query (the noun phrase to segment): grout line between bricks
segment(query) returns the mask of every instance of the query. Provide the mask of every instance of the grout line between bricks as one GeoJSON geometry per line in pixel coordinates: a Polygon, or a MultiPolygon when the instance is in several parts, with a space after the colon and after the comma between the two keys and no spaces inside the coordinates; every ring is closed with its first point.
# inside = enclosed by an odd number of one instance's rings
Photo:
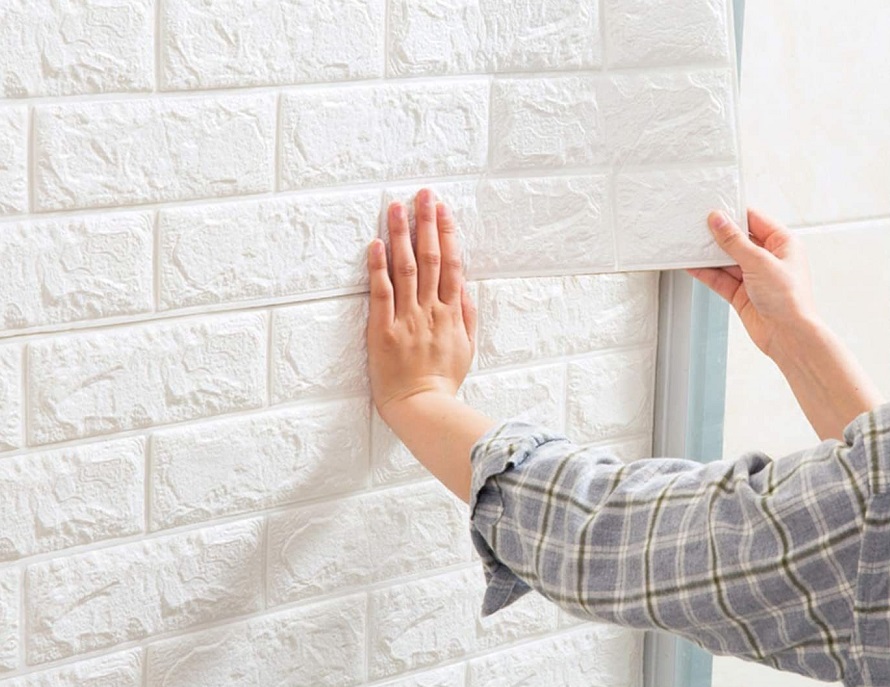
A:
{"type": "Polygon", "coordinates": [[[690,62],[665,66],[641,66],[616,68],[605,71],[600,67],[535,70],[473,71],[461,73],[431,73],[419,75],[371,77],[358,77],[336,81],[272,82],[260,85],[236,86],[228,85],[190,89],[164,88],[159,73],[156,78],[156,91],[126,91],[15,98],[9,105],[28,103],[36,106],[66,104],[72,105],[135,101],[153,99],[174,101],[192,98],[234,98],[276,93],[282,90],[297,92],[308,91],[339,90],[367,87],[389,88],[398,87],[412,88],[428,86],[439,87],[445,84],[487,80],[491,76],[501,79],[552,79],[591,76],[603,81],[613,76],[683,75],[706,70],[728,71],[731,67],[726,60],[690,62]]]}
{"type": "MultiPolygon", "coordinates": [[[[110,206],[94,206],[36,212],[27,214],[9,214],[0,219],[0,229],[6,225],[55,219],[70,219],[82,217],[144,213],[153,210],[159,211],[222,206],[229,204],[257,203],[279,201],[295,201],[307,197],[312,199],[374,191],[400,190],[407,187],[467,183],[483,183],[489,180],[535,180],[551,178],[562,178],[609,174],[612,168],[607,164],[570,167],[521,167],[492,171],[477,169],[449,175],[406,177],[380,181],[348,182],[332,185],[233,195],[207,196],[183,199],[110,206]]],[[[728,158],[699,162],[675,162],[623,165],[622,172],[670,171],[718,169],[734,165],[734,161],[728,158]]]]}
{"type": "Polygon", "coordinates": [[[163,38],[162,34],[163,28],[163,9],[162,4],[165,0],[155,0],[154,16],[154,94],[160,94],[162,89],[163,51],[163,38]]]}

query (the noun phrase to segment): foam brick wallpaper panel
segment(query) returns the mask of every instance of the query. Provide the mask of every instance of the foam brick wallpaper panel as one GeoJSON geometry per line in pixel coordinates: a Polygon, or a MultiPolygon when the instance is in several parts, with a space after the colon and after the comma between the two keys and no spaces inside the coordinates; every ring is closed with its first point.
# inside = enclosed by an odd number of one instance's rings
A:
{"type": "Polygon", "coordinates": [[[417,463],[378,417],[370,400],[364,339],[367,314],[366,248],[373,236],[386,236],[381,210],[428,184],[455,209],[467,273],[480,316],[477,357],[459,396],[492,417],[522,417],[635,461],[651,454],[659,268],[728,263],[709,238],[704,219],[711,208],[742,209],[730,0],[5,0],[0,3],[0,684],[11,687],[384,687],[506,687],[524,685],[635,687],[641,682],[642,634],[571,617],[534,592],[493,617],[480,619],[483,568],[470,543],[468,509],[417,463]]]}

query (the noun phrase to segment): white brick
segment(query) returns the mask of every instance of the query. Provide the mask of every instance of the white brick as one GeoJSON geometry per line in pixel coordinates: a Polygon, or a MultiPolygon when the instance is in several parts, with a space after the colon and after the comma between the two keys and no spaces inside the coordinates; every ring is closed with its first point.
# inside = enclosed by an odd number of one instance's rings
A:
{"type": "Polygon", "coordinates": [[[113,646],[117,644],[257,610],[261,604],[262,574],[262,523],[255,520],[190,532],[31,565],[27,570],[26,598],[28,627],[27,648],[28,663],[35,664],[113,646]]]}
{"type": "Polygon", "coordinates": [[[382,683],[379,687],[465,687],[465,670],[464,664],[457,664],[441,669],[382,683]]]}
{"type": "Polygon", "coordinates": [[[274,130],[274,95],[239,96],[163,99],[159,98],[37,107],[35,118],[35,163],[36,203],[38,210],[57,210],[235,195],[272,190],[273,182],[274,130]]]}
{"type": "Polygon", "coordinates": [[[146,312],[153,308],[152,281],[153,224],[150,215],[129,213],[90,217],[18,223],[0,227],[0,312],[3,316],[2,328],[15,329],[146,312]]]}
{"type": "Polygon", "coordinates": [[[151,442],[152,486],[152,527],[156,529],[328,495],[357,490],[366,484],[369,447],[369,403],[363,398],[328,402],[239,418],[221,420],[155,433],[151,442]]]}
{"type": "Polygon", "coordinates": [[[0,492],[9,496],[0,501],[0,562],[39,553],[114,537],[140,533],[143,528],[143,468],[145,456],[144,439],[136,438],[119,441],[88,445],[25,456],[0,461],[0,492]]]}
{"type": "Polygon", "coordinates": [[[90,660],[81,661],[54,669],[30,674],[21,678],[10,680],[6,687],[142,687],[143,651],[140,649],[117,653],[90,660]]]}
{"type": "MultiPolygon", "coordinates": [[[[482,180],[478,182],[463,182],[402,186],[386,189],[384,206],[395,200],[407,204],[412,240],[416,245],[416,231],[414,223],[414,197],[421,187],[430,187],[453,212],[460,242],[465,275],[470,279],[505,273],[581,270],[611,271],[614,266],[614,250],[608,182],[603,176],[567,177],[482,180]]],[[[389,234],[385,218],[381,218],[381,237],[386,241],[389,256],[389,234]]]]}
{"type": "Polygon", "coordinates": [[[534,684],[568,687],[589,687],[593,685],[637,685],[642,683],[642,633],[615,626],[599,624],[587,624],[584,628],[574,632],[542,640],[471,660],[469,666],[467,687],[517,687],[534,684]]]}
{"type": "Polygon", "coordinates": [[[163,46],[162,50],[164,89],[231,87],[354,79],[383,76],[383,0],[276,0],[260,3],[224,2],[208,3],[203,0],[166,0],[162,5],[163,46]]]}
{"type": "Polygon", "coordinates": [[[159,214],[161,304],[164,308],[297,295],[330,289],[367,285],[367,246],[375,236],[380,207],[380,192],[356,193],[208,205],[161,210],[159,214]]]}
{"type": "Polygon", "coordinates": [[[20,447],[23,418],[22,413],[22,355],[23,347],[19,345],[8,344],[0,346],[0,410],[0,452],[20,447]]]}
{"type": "Polygon", "coordinates": [[[620,352],[596,356],[570,363],[568,369],[567,436],[579,443],[601,441],[614,437],[622,437],[626,435],[651,433],[653,424],[655,361],[655,347],[643,350],[620,352]]]}
{"type": "Polygon", "coordinates": [[[0,97],[20,97],[127,91],[150,91],[153,86],[154,58],[153,0],[83,0],[61,3],[51,0],[5,0],[0,7],[0,97]]]}
{"type": "Polygon", "coordinates": [[[670,74],[641,74],[610,77],[600,91],[604,107],[607,137],[612,164],[620,169],[623,165],[725,161],[736,160],[738,152],[732,72],[727,69],[670,74]]]}
{"type": "MultiPolygon", "coordinates": [[[[28,128],[28,112],[26,107],[0,107],[0,216],[7,214],[24,213],[28,211],[28,154],[27,150],[28,128]]],[[[2,9],[0,7],[0,32],[3,32],[2,9]]],[[[2,67],[0,67],[0,77],[2,77],[2,67]]]]}
{"type": "Polygon", "coordinates": [[[38,340],[29,346],[29,387],[30,442],[44,443],[121,431],[260,406],[265,398],[266,315],[252,313],[145,325],[38,340]]]}
{"type": "Polygon", "coordinates": [[[605,0],[604,10],[609,49],[608,62],[612,67],[663,66],[701,62],[717,62],[728,64],[730,57],[730,46],[727,16],[727,9],[730,4],[725,0],[677,0],[667,3],[662,0],[605,0]]]}
{"type": "Polygon", "coordinates": [[[558,78],[495,80],[492,91],[492,165],[499,170],[535,167],[549,168],[593,165],[605,162],[606,155],[603,124],[600,108],[597,82],[595,78],[571,76],[558,78]]]}
{"type": "Polygon", "coordinates": [[[18,665],[19,642],[20,589],[19,572],[13,568],[6,570],[0,570],[0,672],[14,670],[18,665]]]}
{"type": "Polygon", "coordinates": [[[565,396],[565,368],[562,364],[496,373],[475,374],[468,377],[458,393],[459,397],[475,409],[493,418],[512,418],[545,425],[558,431],[564,426],[563,408],[565,396]]]}
{"type": "Polygon", "coordinates": [[[539,272],[547,270],[584,270],[611,271],[614,264],[614,248],[612,236],[611,206],[607,178],[599,176],[582,176],[532,179],[508,179],[483,181],[479,188],[477,201],[480,215],[484,222],[484,230],[472,245],[472,257],[467,272],[472,277],[509,272],[539,272]]]}
{"type": "Polygon", "coordinates": [[[542,70],[573,69],[599,66],[602,58],[597,2],[586,0],[551,0],[546,3],[518,3],[513,0],[460,0],[444,3],[439,0],[395,0],[390,9],[390,35],[389,74],[396,75],[542,70]]]}
{"type": "Polygon", "coordinates": [[[367,344],[368,296],[331,299],[274,310],[272,326],[272,399],[275,403],[291,400],[301,400],[318,394],[335,393],[369,393],[367,344]]]}
{"type": "Polygon", "coordinates": [[[654,340],[657,322],[657,275],[653,273],[613,274],[483,281],[480,285],[478,339],[479,365],[483,368],[582,353],[610,347],[627,346],[654,340]]]}
{"type": "Polygon", "coordinates": [[[529,636],[555,629],[557,620],[557,607],[534,592],[493,616],[480,618],[484,579],[481,568],[475,567],[420,580],[371,593],[370,617],[375,619],[370,640],[370,679],[377,679],[414,669],[422,668],[529,636]]]}
{"type": "Polygon", "coordinates": [[[712,210],[723,209],[744,226],[740,204],[740,182],[737,168],[726,168],[640,172],[619,175],[616,180],[616,216],[619,263],[622,268],[644,268],[659,269],[671,266],[691,267],[695,264],[733,264],[733,260],[715,243],[707,224],[707,217],[712,210]]]}
{"type": "Polygon", "coordinates": [[[148,651],[146,687],[254,687],[278,685],[311,685],[315,687],[347,687],[363,681],[365,656],[366,602],[364,595],[357,595],[260,617],[241,623],[228,625],[222,628],[176,638],[151,645],[148,651]]]}
{"type": "MultiPolygon", "coordinates": [[[[539,422],[559,430],[564,423],[562,410],[565,396],[564,367],[557,365],[544,367],[500,373],[468,376],[458,392],[458,397],[476,409],[494,418],[518,417],[531,422],[539,422]]],[[[432,474],[411,454],[407,448],[382,420],[376,410],[372,414],[371,432],[372,440],[372,472],[375,485],[428,477],[432,474]]]]}
{"type": "Polygon", "coordinates": [[[268,583],[269,604],[280,604],[359,585],[371,584],[392,578],[454,565],[469,560],[471,544],[467,532],[467,506],[436,480],[307,507],[269,517],[268,583]]]}
{"type": "Polygon", "coordinates": [[[289,188],[466,173],[480,171],[486,162],[488,143],[488,81],[481,79],[439,84],[395,84],[301,91],[282,96],[282,130],[281,169],[282,184],[289,188]]]}

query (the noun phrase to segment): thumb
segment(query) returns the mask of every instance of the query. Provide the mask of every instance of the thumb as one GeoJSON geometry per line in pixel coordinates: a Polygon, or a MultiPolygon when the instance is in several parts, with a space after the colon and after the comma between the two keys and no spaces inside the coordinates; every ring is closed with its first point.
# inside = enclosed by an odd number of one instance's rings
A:
{"type": "Polygon", "coordinates": [[[708,219],[709,227],[717,243],[732,259],[736,261],[743,271],[752,269],[762,262],[767,253],[753,242],[741,229],[741,228],[722,211],[712,212],[708,219]]]}

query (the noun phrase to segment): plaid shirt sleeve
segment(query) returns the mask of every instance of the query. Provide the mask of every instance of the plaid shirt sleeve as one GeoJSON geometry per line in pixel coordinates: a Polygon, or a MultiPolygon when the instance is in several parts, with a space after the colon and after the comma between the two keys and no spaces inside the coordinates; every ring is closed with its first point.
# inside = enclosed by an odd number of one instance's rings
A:
{"type": "Polygon", "coordinates": [[[844,442],[832,440],[775,461],[760,451],[709,464],[663,457],[626,464],[603,449],[579,448],[562,434],[518,420],[504,420],[480,438],[471,451],[470,535],[482,561],[486,586],[481,616],[492,615],[533,589],[576,617],[641,629],[667,631],[684,637],[715,654],[731,655],[816,678],[859,685],[890,684],[890,499],[887,488],[890,452],[890,404],[857,418],[845,428],[844,442]]]}

